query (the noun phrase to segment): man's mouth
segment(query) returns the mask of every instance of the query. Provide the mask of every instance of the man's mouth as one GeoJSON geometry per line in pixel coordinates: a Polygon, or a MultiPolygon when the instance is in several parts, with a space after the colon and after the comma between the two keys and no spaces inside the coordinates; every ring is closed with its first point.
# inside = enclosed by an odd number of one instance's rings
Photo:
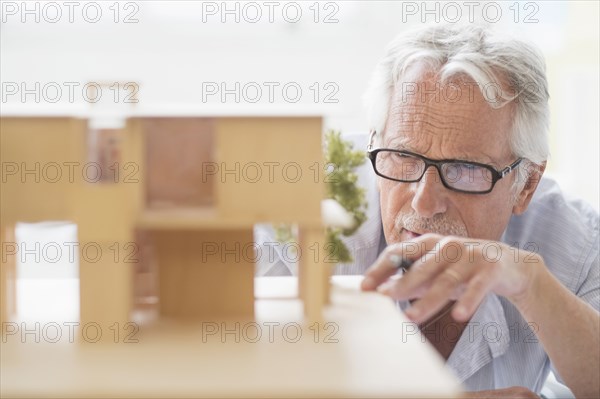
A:
{"type": "Polygon", "coordinates": [[[405,229],[403,229],[403,231],[407,237],[407,239],[414,239],[422,235],[422,234],[412,231],[405,229]]]}

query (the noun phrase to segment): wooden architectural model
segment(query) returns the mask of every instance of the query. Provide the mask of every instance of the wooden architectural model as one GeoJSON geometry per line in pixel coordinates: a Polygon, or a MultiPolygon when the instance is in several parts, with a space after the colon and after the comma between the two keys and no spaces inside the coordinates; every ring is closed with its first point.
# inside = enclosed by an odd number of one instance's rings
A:
{"type": "MultiPolygon", "coordinates": [[[[2,117],[0,151],[4,165],[1,198],[2,243],[8,242],[14,223],[53,220],[71,221],[77,225],[80,250],[89,242],[101,247],[103,255],[98,260],[80,256],[80,303],[81,322],[91,321],[110,324],[129,321],[135,295],[153,290],[138,277],[150,267],[156,269],[160,314],[172,318],[185,319],[252,318],[254,306],[254,263],[261,254],[253,239],[253,224],[258,223],[297,223],[299,227],[300,257],[300,293],[308,319],[318,319],[328,296],[328,271],[307,247],[322,244],[324,239],[320,205],[324,192],[323,184],[312,171],[322,167],[321,119],[316,117],[219,117],[215,118],[167,117],[128,118],[123,129],[92,130],[85,119],[55,117],[51,118],[2,117]],[[115,256],[115,244],[120,252],[115,256]]],[[[14,256],[2,256],[2,319],[9,320],[14,307],[14,256]]]]}

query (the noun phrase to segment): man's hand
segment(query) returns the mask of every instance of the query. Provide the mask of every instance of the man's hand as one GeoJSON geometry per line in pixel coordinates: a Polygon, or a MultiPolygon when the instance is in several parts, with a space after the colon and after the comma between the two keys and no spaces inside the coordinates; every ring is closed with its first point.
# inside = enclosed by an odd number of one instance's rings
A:
{"type": "Polygon", "coordinates": [[[599,397],[600,386],[598,378],[600,346],[600,315],[596,309],[576,296],[548,271],[541,257],[534,253],[513,248],[501,243],[467,238],[426,234],[413,240],[389,246],[368,270],[362,284],[362,290],[378,290],[397,299],[409,299],[418,298],[406,312],[407,317],[421,325],[451,300],[458,300],[452,311],[452,317],[460,322],[470,319],[486,294],[493,292],[510,300],[526,321],[535,323],[538,327],[536,334],[557,370],[576,397],[599,397]],[[415,261],[406,274],[400,279],[388,279],[397,272],[389,258],[394,253],[415,261]]]}
{"type": "Polygon", "coordinates": [[[524,387],[515,386],[508,388],[496,390],[481,391],[464,393],[462,397],[466,399],[476,398],[481,399],[506,398],[509,399],[523,398],[524,399],[539,399],[540,397],[533,392],[528,389],[524,387]]]}
{"type": "Polygon", "coordinates": [[[468,321],[486,295],[491,292],[506,297],[514,303],[522,305],[527,301],[532,283],[535,279],[534,274],[543,264],[541,257],[534,253],[510,247],[503,243],[459,237],[425,234],[410,241],[388,246],[375,263],[367,271],[361,286],[363,290],[377,290],[398,300],[420,298],[407,310],[406,315],[416,323],[421,323],[427,320],[451,300],[458,300],[452,311],[453,318],[458,321],[468,321]],[[409,271],[399,279],[388,279],[397,272],[389,258],[393,253],[415,261],[409,271]]]}

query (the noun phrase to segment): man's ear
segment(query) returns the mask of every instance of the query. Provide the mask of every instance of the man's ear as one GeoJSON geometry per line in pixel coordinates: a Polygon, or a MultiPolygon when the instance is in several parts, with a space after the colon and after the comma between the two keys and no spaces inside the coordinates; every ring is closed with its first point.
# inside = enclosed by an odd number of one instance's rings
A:
{"type": "Polygon", "coordinates": [[[527,208],[541,179],[546,167],[546,160],[540,165],[529,163],[528,167],[528,179],[522,190],[517,195],[516,200],[513,206],[513,214],[518,215],[523,213],[527,208]]]}

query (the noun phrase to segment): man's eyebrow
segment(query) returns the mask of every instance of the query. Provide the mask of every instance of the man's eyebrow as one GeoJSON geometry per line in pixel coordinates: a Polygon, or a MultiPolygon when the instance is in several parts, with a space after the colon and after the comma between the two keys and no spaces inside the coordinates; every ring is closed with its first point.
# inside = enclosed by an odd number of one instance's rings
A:
{"type": "Polygon", "coordinates": [[[497,166],[497,162],[496,162],[490,157],[484,154],[478,154],[477,156],[469,155],[468,155],[464,153],[459,153],[458,156],[451,158],[453,159],[464,160],[464,161],[480,163],[490,165],[497,166]]]}
{"type": "MultiPolygon", "coordinates": [[[[479,154],[475,156],[471,154],[463,153],[459,153],[451,158],[444,158],[447,159],[460,160],[468,162],[472,162],[490,165],[496,168],[502,167],[493,159],[489,156],[483,153],[479,154]]],[[[403,138],[394,139],[387,143],[387,148],[399,150],[403,150],[419,154],[423,154],[422,153],[410,145],[410,140],[403,138]]]]}
{"type": "Polygon", "coordinates": [[[404,150],[414,152],[418,152],[417,150],[410,145],[410,141],[412,141],[405,137],[397,137],[390,140],[386,143],[383,144],[387,148],[400,150],[404,150]]]}

